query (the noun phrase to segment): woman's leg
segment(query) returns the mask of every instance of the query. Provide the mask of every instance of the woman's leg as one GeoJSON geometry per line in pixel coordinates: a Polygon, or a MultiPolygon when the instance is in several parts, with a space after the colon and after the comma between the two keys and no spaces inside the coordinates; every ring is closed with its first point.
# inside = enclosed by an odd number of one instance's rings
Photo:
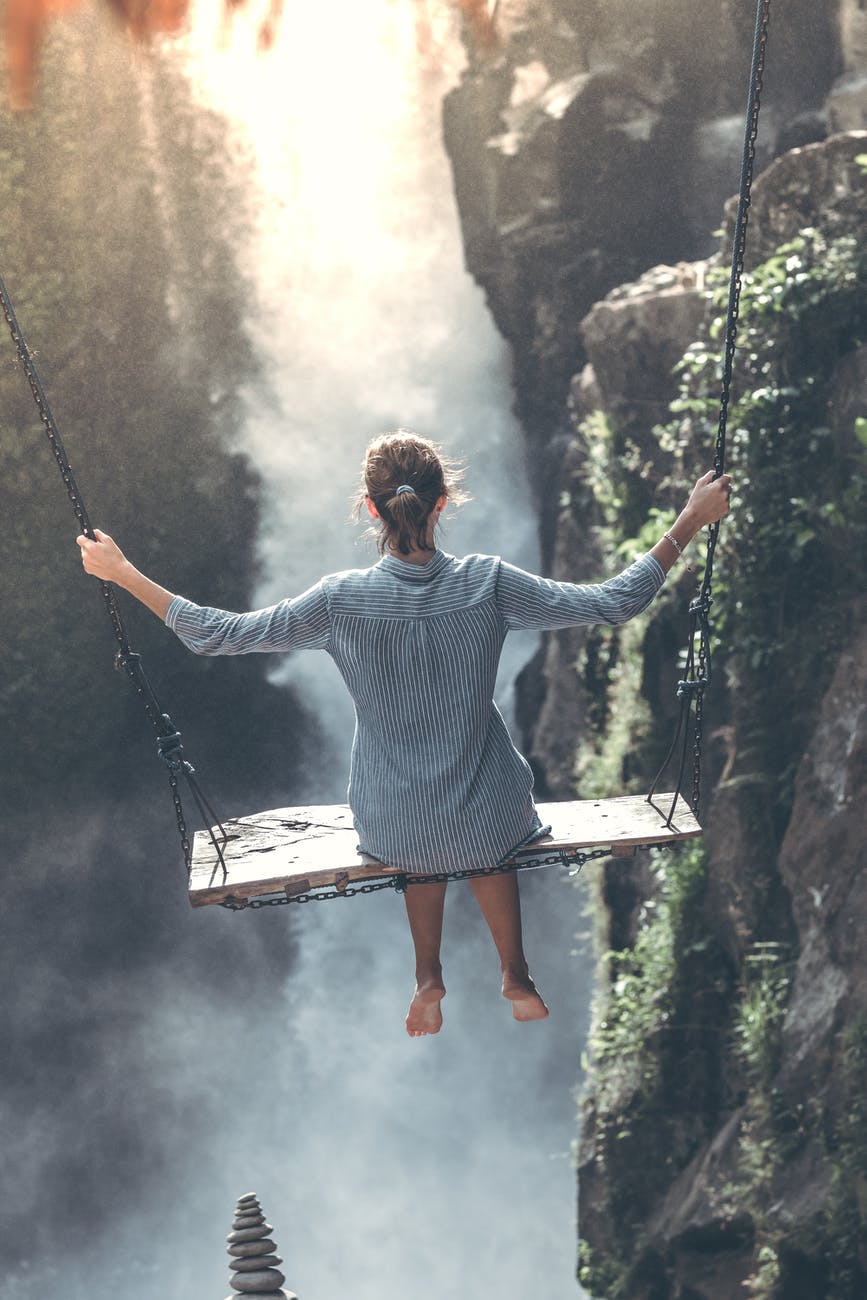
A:
{"type": "Polygon", "coordinates": [[[546,1018],[549,1010],[538,993],[530,976],[523,948],[520,902],[517,875],[515,871],[498,875],[471,878],[471,885],[495,944],[500,960],[503,977],[502,990],[504,997],[511,1001],[514,1017],[521,1022],[546,1018]]]}
{"type": "Polygon", "coordinates": [[[446,882],[414,883],[410,877],[405,894],[406,907],[416,960],[416,985],[406,1020],[407,1032],[412,1036],[421,1036],[438,1032],[442,1024],[440,1002],[445,993],[440,960],[440,955],[446,882]]]}

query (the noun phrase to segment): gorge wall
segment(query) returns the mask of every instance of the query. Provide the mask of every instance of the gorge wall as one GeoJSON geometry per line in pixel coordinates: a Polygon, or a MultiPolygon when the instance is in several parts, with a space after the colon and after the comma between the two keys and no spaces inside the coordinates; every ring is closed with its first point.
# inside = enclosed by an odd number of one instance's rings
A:
{"type": "MultiPolygon", "coordinates": [[[[867,1293],[867,1154],[863,1081],[867,1059],[867,988],[856,939],[867,916],[863,868],[866,650],[862,568],[867,490],[867,269],[862,250],[867,220],[867,18],[854,0],[823,7],[793,4],[773,17],[729,453],[738,493],[717,554],[715,679],[705,707],[702,848],[609,863],[600,878],[602,960],[579,1162],[579,1275],[586,1290],[607,1300],[726,1300],[746,1294],[778,1300],[855,1300],[867,1293]]],[[[637,17],[624,5],[500,4],[498,51],[474,59],[444,114],[469,263],[513,349],[517,407],[527,433],[548,568],[556,577],[597,577],[655,538],[694,477],[710,460],[715,420],[720,286],[729,260],[731,209],[723,206],[736,182],[754,5],[644,5],[637,17]]],[[[550,635],[521,682],[523,724],[541,788],[556,798],[645,789],[671,736],[686,608],[697,579],[682,568],[640,626],[550,635]]]]}

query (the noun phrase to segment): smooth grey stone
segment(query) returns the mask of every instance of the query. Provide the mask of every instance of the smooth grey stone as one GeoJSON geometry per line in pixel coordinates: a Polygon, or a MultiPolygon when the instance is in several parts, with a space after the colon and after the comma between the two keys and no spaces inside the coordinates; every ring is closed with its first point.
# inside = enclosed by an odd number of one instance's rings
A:
{"type": "Polygon", "coordinates": [[[260,1204],[258,1198],[254,1195],[250,1195],[238,1199],[237,1204],[238,1208],[244,1207],[255,1206],[258,1208],[260,1204]]]}
{"type": "Polygon", "coordinates": [[[233,1244],[257,1239],[266,1236],[273,1231],[273,1226],[263,1222],[262,1224],[253,1227],[236,1230],[227,1235],[227,1241],[233,1244]]]}
{"type": "Polygon", "coordinates": [[[228,1252],[230,1256],[245,1258],[255,1256],[264,1255],[276,1252],[276,1244],[273,1240],[265,1239],[238,1243],[229,1247],[228,1252]]]}
{"type": "Polygon", "coordinates": [[[232,1222],[232,1229],[235,1230],[259,1226],[265,1222],[265,1216],[261,1214],[254,1215],[249,1215],[237,1216],[232,1222]]]}
{"type": "MultiPolygon", "coordinates": [[[[276,1291],[265,1293],[260,1293],[260,1300],[298,1300],[298,1296],[294,1293],[282,1288],[276,1291]]],[[[225,1298],[225,1300],[238,1300],[238,1293],[233,1293],[232,1295],[225,1298]]]]}
{"type": "Polygon", "coordinates": [[[264,1268],[275,1267],[283,1262],[283,1258],[276,1254],[272,1254],[265,1256],[256,1256],[240,1259],[234,1259],[229,1263],[233,1271],[251,1271],[260,1268],[264,1268]]]}
{"type": "Polygon", "coordinates": [[[277,1269],[266,1269],[261,1271],[238,1274],[230,1280],[232,1287],[244,1294],[258,1294],[272,1292],[279,1289],[285,1281],[285,1276],[277,1269]]]}

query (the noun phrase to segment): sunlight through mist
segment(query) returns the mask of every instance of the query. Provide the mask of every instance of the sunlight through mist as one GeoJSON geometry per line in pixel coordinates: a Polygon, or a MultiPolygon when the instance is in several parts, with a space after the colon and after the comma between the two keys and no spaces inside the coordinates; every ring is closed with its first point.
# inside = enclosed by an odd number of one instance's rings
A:
{"type": "MultiPolygon", "coordinates": [[[[448,2],[429,6],[426,38],[438,51],[433,63],[419,53],[417,7],[391,0],[359,5],[287,7],[276,44],[264,59],[256,53],[255,23],[241,12],[231,42],[219,42],[208,5],[183,50],[188,74],[202,105],[219,110],[234,124],[233,146],[254,163],[259,184],[249,245],[237,250],[248,297],[248,328],[264,370],[267,388],[247,393],[248,416],[238,441],[265,477],[266,504],[260,547],[264,572],[256,603],[267,603],[316,582],[322,573],[369,563],[374,557],[347,521],[368,437],[399,425],[414,427],[469,461],[468,486],[474,499],[445,529],[445,548],[502,552],[511,560],[532,568],[537,559],[535,522],[528,503],[522,436],[513,417],[509,354],[491,322],[482,293],[465,272],[450,169],[441,141],[440,102],[465,65],[458,13],[448,2]],[[334,22],[348,22],[335,43],[334,22]]],[[[332,665],[295,656],[278,672],[299,686],[342,740],[306,795],[315,800],[344,798],[353,710],[332,665]]],[[[536,641],[511,637],[504,660],[503,681],[509,681],[536,641]]]]}

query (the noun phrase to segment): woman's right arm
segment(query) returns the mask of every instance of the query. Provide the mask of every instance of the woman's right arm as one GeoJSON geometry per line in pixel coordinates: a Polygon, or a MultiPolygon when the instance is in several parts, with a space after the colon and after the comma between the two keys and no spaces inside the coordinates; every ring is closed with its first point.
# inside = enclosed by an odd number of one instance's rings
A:
{"type": "Polygon", "coordinates": [[[82,564],[86,572],[104,581],[112,583],[126,590],[163,620],[174,597],[172,593],[148,578],[131,564],[111,537],[98,529],[94,529],[95,538],[91,539],[82,534],[76,539],[81,551],[82,564]]]}
{"type": "Polygon", "coordinates": [[[245,613],[237,613],[198,605],[173,594],[133,567],[110,536],[95,529],[95,541],[82,535],[77,539],[85,570],[94,576],[123,588],[158,615],[193,653],[208,656],[287,651],[298,648],[327,648],[330,637],[330,616],[324,582],[320,582],[293,600],[285,600],[267,608],[245,613]]]}

